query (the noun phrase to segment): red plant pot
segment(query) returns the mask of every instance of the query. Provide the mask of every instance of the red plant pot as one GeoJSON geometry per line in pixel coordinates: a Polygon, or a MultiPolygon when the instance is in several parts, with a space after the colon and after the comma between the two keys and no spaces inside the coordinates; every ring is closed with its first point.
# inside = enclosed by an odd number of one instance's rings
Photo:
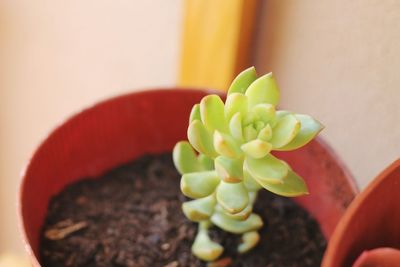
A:
{"type": "MultiPolygon", "coordinates": [[[[111,99],[87,109],[71,118],[51,133],[35,152],[24,173],[20,190],[19,212],[23,235],[35,267],[40,267],[39,252],[39,238],[50,198],[62,190],[67,184],[75,182],[83,177],[95,177],[110,169],[147,153],[157,153],[171,151],[177,141],[185,139],[189,113],[193,105],[209,92],[203,91],[173,89],[138,92],[111,99]]],[[[353,179],[330,149],[318,138],[303,148],[293,152],[279,153],[279,156],[288,161],[294,169],[306,179],[311,195],[295,199],[318,220],[325,236],[329,238],[342,214],[357,192],[353,179]]]]}
{"type": "Polygon", "coordinates": [[[342,267],[351,266],[356,262],[356,266],[370,266],[390,267],[400,266],[400,250],[400,246],[400,158],[380,174],[361,194],[357,196],[348,209],[335,230],[330,241],[326,252],[324,256],[323,267],[342,267]]]}
{"type": "Polygon", "coordinates": [[[381,248],[377,248],[369,251],[367,250],[362,253],[357,259],[353,265],[353,267],[385,267],[400,266],[400,250],[386,247],[381,248]]]}

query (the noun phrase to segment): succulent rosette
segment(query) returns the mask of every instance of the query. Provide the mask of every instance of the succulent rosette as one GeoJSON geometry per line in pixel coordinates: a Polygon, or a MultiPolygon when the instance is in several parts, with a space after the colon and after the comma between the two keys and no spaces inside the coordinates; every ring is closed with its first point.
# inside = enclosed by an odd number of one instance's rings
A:
{"type": "Polygon", "coordinates": [[[228,232],[242,235],[242,240],[237,249],[239,253],[247,252],[257,244],[260,238],[257,230],[263,226],[262,218],[253,212],[253,206],[259,190],[263,188],[278,195],[292,197],[308,194],[307,186],[303,179],[291,169],[287,163],[271,154],[272,151],[289,151],[302,147],[314,138],[324,127],[310,116],[283,110],[275,110],[281,96],[272,72],[258,78],[254,66],[239,74],[232,83],[228,92],[225,104],[218,95],[209,95],[204,97],[199,104],[194,105],[190,115],[188,131],[188,141],[178,142],[173,151],[173,158],[175,166],[182,175],[180,187],[183,194],[192,200],[183,203],[182,208],[184,213],[189,220],[199,222],[199,229],[191,251],[199,258],[206,261],[213,261],[223,253],[223,247],[210,239],[208,229],[214,225],[228,232]]]}

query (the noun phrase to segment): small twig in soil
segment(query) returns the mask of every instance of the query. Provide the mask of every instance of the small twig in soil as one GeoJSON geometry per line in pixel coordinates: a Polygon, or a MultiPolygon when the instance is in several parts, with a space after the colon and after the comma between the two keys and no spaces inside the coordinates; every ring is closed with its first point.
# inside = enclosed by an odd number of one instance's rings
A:
{"type": "Polygon", "coordinates": [[[223,258],[219,260],[212,262],[207,265],[209,267],[225,267],[229,266],[232,262],[232,259],[230,257],[226,257],[224,258],[223,258]]]}
{"type": "Polygon", "coordinates": [[[62,227],[62,225],[66,225],[64,221],[55,225],[55,228],[50,229],[45,231],[45,237],[50,240],[60,240],[75,232],[87,227],[88,226],[87,222],[84,221],[62,227]]]}
{"type": "Polygon", "coordinates": [[[178,267],[179,265],[180,264],[176,261],[172,261],[174,262],[171,262],[164,266],[165,267],[178,267]]]}

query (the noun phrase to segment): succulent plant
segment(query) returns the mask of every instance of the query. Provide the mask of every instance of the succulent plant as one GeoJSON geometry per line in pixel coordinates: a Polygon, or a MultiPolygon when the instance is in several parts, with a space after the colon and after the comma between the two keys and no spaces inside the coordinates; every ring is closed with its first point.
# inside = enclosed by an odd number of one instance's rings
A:
{"type": "Polygon", "coordinates": [[[204,97],[199,104],[194,105],[190,115],[188,131],[188,141],[179,141],[173,151],[173,158],[176,168],[182,175],[180,186],[183,194],[192,200],[183,203],[182,208],[184,213],[189,220],[199,223],[199,229],[191,250],[199,258],[206,261],[213,261],[223,253],[223,247],[209,238],[208,228],[216,226],[228,232],[242,235],[242,241],[237,248],[238,253],[244,253],[255,247],[260,238],[257,230],[264,226],[261,217],[253,212],[253,205],[257,197],[257,192],[262,188],[282,196],[293,197],[308,194],[307,186],[303,179],[291,169],[288,164],[272,155],[270,151],[290,151],[301,147],[311,141],[324,127],[316,120],[309,116],[276,109],[281,94],[272,73],[257,78],[255,68],[251,67],[240,73],[234,80],[229,88],[225,104],[218,95],[209,95],[204,97]]]}

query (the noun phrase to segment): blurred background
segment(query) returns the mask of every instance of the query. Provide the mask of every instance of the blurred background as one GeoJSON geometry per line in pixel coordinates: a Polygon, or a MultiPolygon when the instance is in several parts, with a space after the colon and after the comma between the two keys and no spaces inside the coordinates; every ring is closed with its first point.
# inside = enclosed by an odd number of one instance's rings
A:
{"type": "Polygon", "coordinates": [[[282,105],[300,113],[308,113],[322,121],[326,127],[322,135],[342,159],[355,177],[360,188],[364,188],[383,168],[399,157],[400,147],[400,0],[331,0],[327,1],[307,0],[298,1],[294,0],[153,0],[149,1],[73,0],[0,0],[0,254],[8,252],[23,254],[23,245],[17,228],[16,205],[19,177],[33,150],[48,133],[65,119],[83,108],[108,97],[145,88],[180,86],[226,89],[231,79],[243,68],[254,65],[260,74],[273,71],[282,91],[282,105]]]}

